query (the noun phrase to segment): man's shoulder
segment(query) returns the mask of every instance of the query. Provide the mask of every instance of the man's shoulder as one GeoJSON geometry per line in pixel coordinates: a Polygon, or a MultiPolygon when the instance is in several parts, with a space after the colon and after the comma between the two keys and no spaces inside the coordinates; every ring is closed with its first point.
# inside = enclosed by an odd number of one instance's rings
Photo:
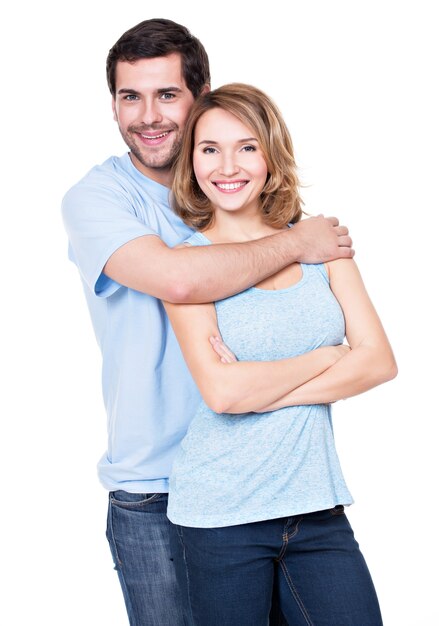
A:
{"type": "Polygon", "coordinates": [[[112,156],[101,164],[93,167],[75,184],[65,194],[64,200],[74,197],[86,197],[97,193],[107,197],[112,195],[134,202],[147,203],[157,201],[169,204],[169,190],[138,171],[132,163],[128,152],[121,156],[112,156]]]}
{"type": "Polygon", "coordinates": [[[108,221],[111,215],[120,218],[124,213],[134,215],[144,223],[148,223],[154,218],[156,223],[161,221],[163,212],[171,211],[169,204],[169,189],[153,181],[137,170],[132,163],[128,152],[120,157],[112,156],[101,164],[93,167],[75,184],[66,192],[62,200],[61,208],[63,217],[66,224],[100,219],[108,221]]]}
{"type": "Polygon", "coordinates": [[[100,164],[96,165],[89,170],[78,182],[73,185],[69,191],[83,187],[104,185],[117,186],[124,183],[129,177],[125,164],[126,158],[129,158],[127,154],[120,157],[116,156],[112,156],[100,164]]]}
{"type": "Polygon", "coordinates": [[[97,215],[103,211],[108,214],[111,207],[116,206],[120,209],[131,210],[135,190],[129,179],[129,174],[123,163],[125,156],[119,157],[113,156],[102,163],[93,167],[76,183],[66,192],[62,200],[61,208],[64,220],[68,222],[83,218],[88,219],[90,213],[97,215]]]}
{"type": "Polygon", "coordinates": [[[136,178],[132,171],[133,167],[128,153],[120,157],[112,156],[102,163],[93,167],[65,193],[62,202],[63,210],[66,211],[70,205],[76,206],[83,203],[86,205],[90,202],[95,204],[101,200],[104,204],[116,202],[130,205],[137,200],[140,193],[147,202],[147,189],[136,178]]]}

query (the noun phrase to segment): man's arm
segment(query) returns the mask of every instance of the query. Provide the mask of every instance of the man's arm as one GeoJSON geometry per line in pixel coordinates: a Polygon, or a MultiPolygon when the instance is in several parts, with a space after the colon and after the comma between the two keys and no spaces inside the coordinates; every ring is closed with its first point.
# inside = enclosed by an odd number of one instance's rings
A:
{"type": "Polygon", "coordinates": [[[312,263],[323,262],[340,258],[351,258],[354,254],[347,227],[339,226],[338,219],[319,216],[303,220],[284,232],[257,240],[247,242],[194,247],[170,248],[158,237],[149,235],[133,239],[116,250],[108,260],[104,268],[104,273],[118,283],[167,301],[177,303],[199,303],[216,301],[242,291],[295,262],[312,263]]]}

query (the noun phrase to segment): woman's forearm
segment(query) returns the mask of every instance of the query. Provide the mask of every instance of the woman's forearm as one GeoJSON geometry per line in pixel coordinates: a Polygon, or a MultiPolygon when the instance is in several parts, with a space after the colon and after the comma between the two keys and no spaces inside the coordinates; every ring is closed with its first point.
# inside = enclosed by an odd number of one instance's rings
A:
{"type": "Polygon", "coordinates": [[[284,396],[296,388],[303,385],[329,368],[350,349],[346,346],[326,346],[293,358],[270,362],[239,362],[227,364],[219,363],[216,372],[200,386],[201,393],[206,402],[215,412],[237,413],[256,412],[266,405],[284,396]]]}
{"type": "Polygon", "coordinates": [[[331,403],[343,399],[357,395],[394,378],[397,373],[397,367],[391,348],[379,349],[373,346],[361,345],[347,354],[333,365],[322,373],[293,390],[280,399],[263,407],[258,412],[271,411],[288,406],[331,403]]]}

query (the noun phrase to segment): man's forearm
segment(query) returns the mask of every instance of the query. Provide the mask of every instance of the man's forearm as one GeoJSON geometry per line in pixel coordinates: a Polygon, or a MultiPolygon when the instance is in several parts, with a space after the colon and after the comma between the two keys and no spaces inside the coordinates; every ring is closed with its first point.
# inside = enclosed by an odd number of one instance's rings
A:
{"type": "Polygon", "coordinates": [[[208,246],[180,248],[175,250],[174,266],[181,278],[177,279],[181,286],[181,291],[177,290],[176,295],[180,303],[197,303],[217,301],[243,291],[285,267],[297,261],[300,255],[299,246],[295,246],[291,239],[281,234],[244,243],[219,244],[208,246]]]}
{"type": "Polygon", "coordinates": [[[295,262],[314,263],[327,261],[335,258],[352,256],[351,241],[346,228],[337,225],[324,218],[312,218],[298,223],[292,228],[275,235],[243,243],[220,244],[209,246],[179,248],[174,250],[175,260],[174,270],[181,275],[174,282],[182,288],[176,290],[175,298],[168,300],[183,303],[195,303],[216,301],[242,291],[295,262]]]}
{"type": "Polygon", "coordinates": [[[147,235],[133,239],[115,251],[108,260],[104,268],[104,273],[119,284],[169,302],[180,303],[191,303],[212,302],[242,291],[294,262],[317,263],[342,257],[349,258],[353,256],[352,243],[346,228],[338,226],[338,221],[334,218],[317,217],[303,220],[291,228],[271,236],[242,243],[230,243],[207,246],[170,248],[157,236],[147,235]]]}

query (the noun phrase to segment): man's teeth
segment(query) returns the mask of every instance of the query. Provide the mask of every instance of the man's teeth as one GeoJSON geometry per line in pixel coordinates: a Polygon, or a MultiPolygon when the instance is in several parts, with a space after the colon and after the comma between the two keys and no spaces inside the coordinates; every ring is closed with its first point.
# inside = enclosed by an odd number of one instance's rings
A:
{"type": "Polygon", "coordinates": [[[235,183],[215,183],[220,189],[229,190],[231,190],[236,189],[245,185],[247,183],[243,182],[237,182],[235,183]]]}
{"type": "Polygon", "coordinates": [[[141,134],[141,135],[143,138],[151,140],[161,138],[167,135],[171,131],[167,131],[159,135],[149,136],[145,134],[141,134]]]}

